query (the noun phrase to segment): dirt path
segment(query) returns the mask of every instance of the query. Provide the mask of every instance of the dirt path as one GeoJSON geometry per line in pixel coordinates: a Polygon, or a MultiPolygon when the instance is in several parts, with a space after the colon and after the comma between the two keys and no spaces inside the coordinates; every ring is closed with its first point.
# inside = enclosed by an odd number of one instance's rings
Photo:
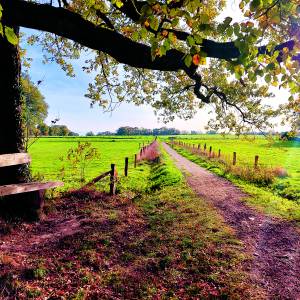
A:
{"type": "Polygon", "coordinates": [[[215,175],[204,169],[180,155],[166,144],[162,145],[174,160],[176,164],[186,175],[188,183],[197,194],[208,201],[219,210],[226,222],[235,230],[236,234],[243,242],[246,250],[253,254],[253,259],[247,267],[252,275],[253,281],[264,288],[268,295],[268,299],[300,299],[300,236],[291,223],[282,221],[262,214],[250,208],[242,202],[243,198],[248,196],[228,181],[215,175]]]}

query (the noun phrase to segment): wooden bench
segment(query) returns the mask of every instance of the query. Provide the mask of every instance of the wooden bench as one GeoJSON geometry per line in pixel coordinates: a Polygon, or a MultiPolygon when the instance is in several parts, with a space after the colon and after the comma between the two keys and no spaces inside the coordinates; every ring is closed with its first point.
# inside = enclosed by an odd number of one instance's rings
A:
{"type": "MultiPolygon", "coordinates": [[[[39,201],[37,208],[41,208],[43,201],[43,192],[47,189],[63,186],[64,182],[54,181],[52,182],[37,182],[21,183],[9,184],[0,186],[0,197],[32,192],[38,192],[37,198],[39,199],[37,202],[36,195],[33,200],[36,205],[39,201]]],[[[8,167],[18,165],[26,164],[31,162],[31,158],[29,154],[25,153],[15,153],[13,154],[4,154],[0,155],[0,167],[8,167]]]]}

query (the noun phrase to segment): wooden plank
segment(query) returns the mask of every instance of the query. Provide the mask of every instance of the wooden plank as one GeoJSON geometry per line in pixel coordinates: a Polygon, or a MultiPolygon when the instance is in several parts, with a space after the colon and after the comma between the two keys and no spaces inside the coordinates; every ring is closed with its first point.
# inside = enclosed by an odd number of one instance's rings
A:
{"type": "Polygon", "coordinates": [[[33,182],[31,183],[27,183],[13,184],[0,186],[0,196],[5,196],[15,194],[23,193],[41,190],[44,190],[57,187],[59,186],[63,186],[65,184],[62,182],[47,182],[43,183],[37,182],[33,182]]]}
{"type": "Polygon", "coordinates": [[[111,170],[109,171],[108,171],[102,174],[95,178],[87,184],[84,186],[87,187],[91,186],[107,176],[111,174],[111,170]]]}
{"type": "Polygon", "coordinates": [[[31,162],[31,158],[29,154],[27,153],[15,153],[13,154],[4,154],[0,155],[0,167],[3,167],[16,165],[29,163],[31,162]]]}

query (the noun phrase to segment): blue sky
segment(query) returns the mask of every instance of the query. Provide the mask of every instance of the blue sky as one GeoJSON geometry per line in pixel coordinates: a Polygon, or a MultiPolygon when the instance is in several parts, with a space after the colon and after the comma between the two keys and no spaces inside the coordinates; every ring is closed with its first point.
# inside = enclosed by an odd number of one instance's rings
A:
{"type": "MultiPolygon", "coordinates": [[[[49,106],[49,114],[46,123],[50,124],[51,120],[55,119],[56,117],[60,118],[59,124],[65,124],[73,131],[83,134],[91,130],[96,133],[100,131],[114,131],[121,126],[133,126],[151,128],[165,126],[164,122],[159,123],[152,108],[146,105],[138,106],[124,103],[111,113],[105,113],[101,108],[96,106],[90,109],[90,100],[84,96],[87,90],[88,83],[92,81],[93,77],[82,71],[80,67],[81,65],[80,61],[74,61],[76,77],[72,78],[68,77],[55,62],[51,63],[43,64],[43,53],[41,47],[24,45],[27,51],[27,56],[33,59],[29,73],[33,82],[43,79],[43,81],[39,88],[49,106]]],[[[178,119],[165,125],[168,127],[175,127],[182,130],[201,130],[203,131],[208,119],[207,113],[203,111],[198,113],[192,120],[185,121],[178,119]]],[[[33,33],[33,30],[26,30],[27,33],[33,33]]]]}
{"type": "MultiPolygon", "coordinates": [[[[96,133],[100,131],[114,131],[121,126],[133,126],[151,128],[165,126],[164,123],[160,123],[154,113],[153,109],[149,106],[144,105],[138,107],[131,104],[123,104],[111,113],[106,113],[99,107],[90,108],[90,99],[83,97],[87,90],[88,83],[92,81],[93,77],[85,73],[81,69],[81,64],[80,60],[74,62],[76,77],[72,78],[68,77],[55,62],[46,64],[43,64],[43,53],[41,47],[24,45],[27,50],[27,56],[33,58],[32,66],[29,73],[34,83],[42,79],[43,81],[39,88],[49,106],[49,114],[46,123],[50,124],[52,120],[58,117],[60,120],[58,124],[65,124],[73,131],[83,134],[91,130],[96,133]]],[[[169,127],[174,127],[183,130],[193,130],[204,131],[204,128],[209,118],[208,111],[208,107],[198,112],[193,119],[186,121],[178,118],[173,122],[166,124],[169,127]]],[[[288,97],[287,92],[274,89],[276,96],[271,103],[277,104],[288,97]]],[[[35,31],[26,29],[27,34],[35,31]]],[[[281,126],[277,129],[284,129],[281,126]]]]}

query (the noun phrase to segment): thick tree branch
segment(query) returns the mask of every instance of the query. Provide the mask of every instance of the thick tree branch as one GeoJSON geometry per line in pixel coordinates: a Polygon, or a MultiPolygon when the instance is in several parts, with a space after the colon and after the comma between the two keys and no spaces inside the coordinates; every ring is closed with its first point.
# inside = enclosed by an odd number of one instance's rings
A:
{"type": "MultiPolygon", "coordinates": [[[[38,4],[21,0],[3,0],[6,11],[6,17],[10,23],[20,26],[50,32],[69,39],[89,48],[102,51],[110,55],[120,62],[134,67],[152,69],[166,71],[173,71],[181,69],[185,70],[186,68],[182,60],[184,53],[173,49],[167,52],[166,56],[158,57],[152,62],[151,55],[151,50],[149,46],[135,42],[114,31],[104,28],[99,28],[92,23],[82,18],[80,15],[63,8],[52,7],[45,4],[38,4]]],[[[206,53],[208,57],[223,59],[231,59],[238,58],[240,53],[237,47],[235,47],[234,42],[221,43],[203,39],[202,50],[206,53]]],[[[280,51],[283,47],[294,48],[294,42],[290,41],[276,47],[280,51]]],[[[183,32],[178,32],[177,37],[185,38],[190,34],[183,32]]],[[[266,46],[259,47],[259,53],[266,53],[266,46]]]]}
{"type": "MultiPolygon", "coordinates": [[[[100,27],[86,20],[79,15],[64,8],[59,8],[44,4],[39,4],[22,0],[1,0],[2,5],[5,10],[5,18],[3,21],[15,25],[44,31],[49,32],[74,41],[86,47],[100,51],[108,54],[119,62],[129,65],[136,68],[140,68],[164,71],[173,71],[184,70],[190,78],[195,79],[195,86],[194,90],[196,95],[205,102],[209,102],[209,99],[200,93],[201,83],[201,76],[195,72],[197,67],[193,65],[189,68],[185,65],[183,59],[186,54],[174,49],[168,51],[166,55],[152,60],[151,55],[151,48],[147,45],[135,42],[113,30],[100,27]]],[[[207,53],[208,57],[223,59],[231,59],[238,58],[240,54],[233,42],[224,43],[220,43],[209,40],[204,40],[202,46],[202,50],[207,53]]],[[[292,49],[294,45],[293,40],[276,47],[279,51],[285,47],[292,49]]],[[[267,53],[266,47],[259,47],[259,53],[267,53]]],[[[181,32],[182,36],[189,34],[181,32]]]]}
{"type": "Polygon", "coordinates": [[[184,53],[174,49],[169,51],[166,56],[157,57],[153,62],[151,58],[151,49],[149,46],[135,42],[128,38],[112,30],[97,26],[81,17],[80,15],[63,8],[51,7],[50,5],[40,4],[19,0],[4,0],[3,6],[6,12],[4,21],[20,26],[49,32],[69,39],[89,48],[107,53],[121,63],[127,64],[133,67],[167,71],[175,71],[186,68],[183,61],[184,53]]]}

